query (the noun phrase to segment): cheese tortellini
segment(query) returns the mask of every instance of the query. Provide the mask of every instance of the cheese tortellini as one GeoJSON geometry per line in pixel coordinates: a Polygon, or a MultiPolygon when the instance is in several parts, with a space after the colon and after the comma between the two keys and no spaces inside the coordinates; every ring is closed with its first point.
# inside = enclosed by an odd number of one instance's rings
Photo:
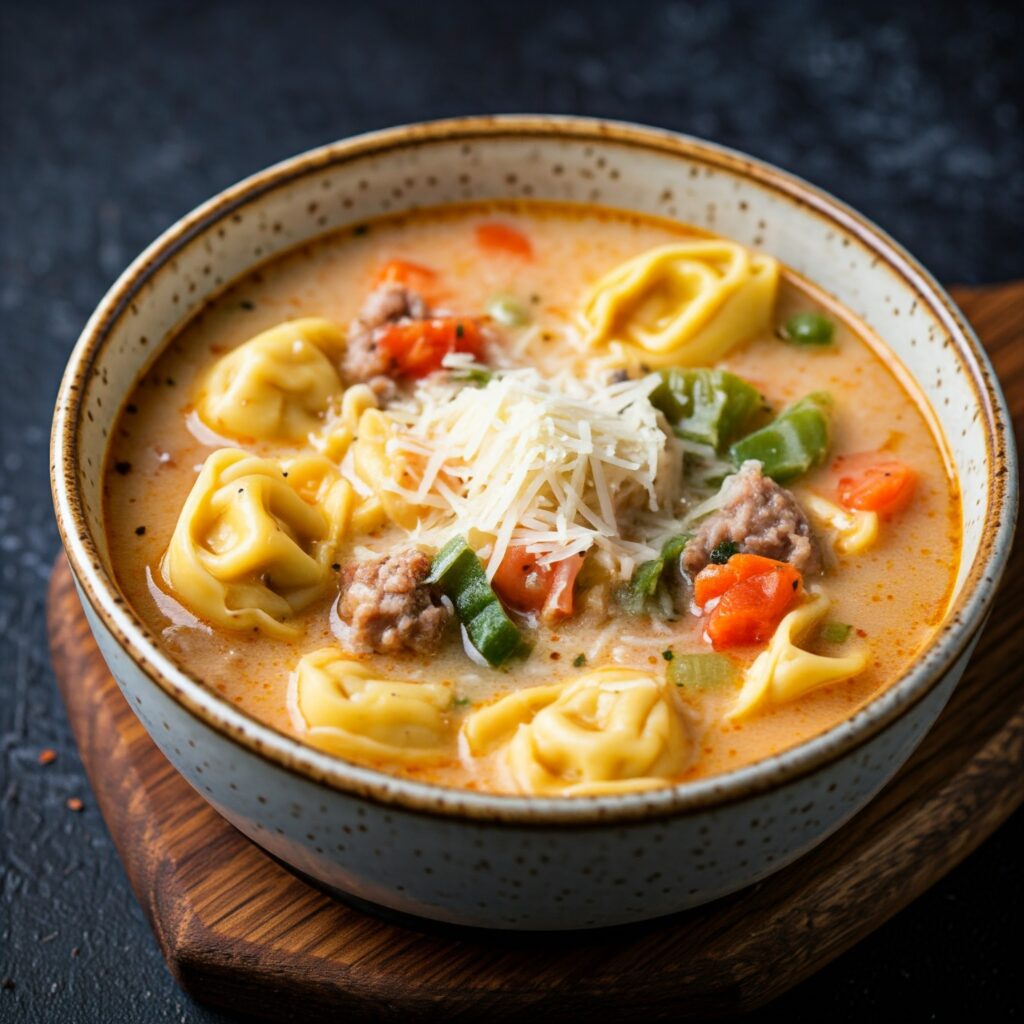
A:
{"type": "Polygon", "coordinates": [[[651,249],[617,266],[592,286],[584,300],[581,313],[589,342],[594,346],[617,342],[647,366],[701,366],[714,364],[735,346],[769,327],[778,286],[779,270],[777,261],[725,240],[709,239],[666,244],[651,249]]]}
{"type": "Polygon", "coordinates": [[[473,756],[497,755],[518,792],[542,795],[589,795],[621,792],[666,785],[686,769],[692,757],[692,745],[683,707],[673,687],[647,671],[605,666],[569,682],[516,691],[471,715],[463,728],[468,749],[473,756]]]}
{"type": "Polygon", "coordinates": [[[334,462],[341,462],[356,438],[361,417],[367,409],[375,409],[378,405],[377,397],[369,386],[362,382],[348,387],[343,394],[337,415],[331,417],[323,430],[318,434],[311,435],[310,440],[316,449],[334,462]]]}
{"type": "Polygon", "coordinates": [[[828,534],[836,551],[841,554],[859,554],[871,547],[877,539],[879,530],[879,517],[877,512],[844,509],[815,494],[809,494],[802,498],[802,503],[828,534]]]}
{"type": "Polygon", "coordinates": [[[333,465],[321,456],[305,456],[282,462],[229,448],[216,450],[207,459],[183,507],[161,566],[163,578],[179,601],[199,617],[218,626],[239,630],[257,628],[280,639],[299,633],[286,620],[318,598],[332,577],[331,565],[348,522],[353,497],[351,488],[333,465]]]}
{"type": "Polygon", "coordinates": [[[299,441],[321,426],[325,413],[343,392],[341,379],[329,355],[339,353],[344,344],[344,333],[340,327],[323,318],[305,318],[283,323],[254,337],[218,360],[200,383],[195,399],[195,408],[200,419],[217,434],[242,440],[271,441],[299,441]]]}
{"type": "Polygon", "coordinates": [[[296,727],[311,744],[331,753],[363,759],[418,764],[454,753],[454,725],[451,687],[446,683],[403,682],[379,678],[370,666],[351,660],[339,647],[326,647],[301,658],[290,680],[289,705],[296,727]]]}
{"type": "Polygon", "coordinates": [[[784,702],[793,700],[814,689],[856,676],[867,668],[868,656],[866,649],[862,648],[844,657],[832,657],[814,654],[797,646],[797,642],[825,617],[830,605],[828,599],[819,594],[785,616],[777,628],[767,648],[759,655],[745,672],[743,685],[735,704],[726,717],[735,719],[753,712],[765,701],[784,702]]]}
{"type": "Polygon", "coordinates": [[[386,519],[407,530],[414,529],[422,514],[420,507],[389,487],[389,484],[408,488],[412,481],[402,456],[387,452],[387,443],[392,423],[387,415],[378,409],[367,409],[361,415],[358,425],[358,436],[352,447],[355,469],[359,476],[373,492],[373,497],[361,510],[361,528],[371,528],[374,518],[386,519]]]}

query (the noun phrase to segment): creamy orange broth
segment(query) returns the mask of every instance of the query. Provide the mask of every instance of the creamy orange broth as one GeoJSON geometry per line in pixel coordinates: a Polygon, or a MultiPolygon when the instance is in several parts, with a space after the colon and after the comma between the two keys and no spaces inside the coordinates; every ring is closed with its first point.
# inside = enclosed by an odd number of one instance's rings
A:
{"type": "MultiPolygon", "coordinates": [[[[396,257],[427,265],[438,272],[443,306],[464,314],[478,314],[496,292],[522,296],[542,330],[562,326],[585,288],[617,263],[655,245],[697,233],[679,224],[606,209],[529,203],[497,203],[422,211],[330,235],[263,266],[226,290],[178,333],[137,386],[121,415],[109,452],[105,495],[109,542],[118,581],[131,604],[181,665],[253,716],[287,733],[295,733],[285,701],[289,674],[302,654],[334,642],[329,622],[335,591],[297,617],[302,638],[290,643],[255,633],[211,632],[165,594],[158,567],[185,498],[210,450],[187,427],[196,376],[222,354],[284,319],[317,315],[345,324],[355,315],[380,263],[396,257]],[[536,255],[532,261],[481,253],[472,240],[476,224],[496,217],[529,235],[536,255]]],[[[949,601],[959,556],[958,493],[920,396],[908,392],[885,362],[885,348],[859,324],[792,272],[784,271],[775,321],[799,310],[822,308],[838,323],[836,343],[826,350],[793,348],[770,335],[756,339],[719,363],[755,384],[776,409],[814,389],[828,390],[836,399],[832,455],[882,449],[910,464],[920,476],[912,505],[892,523],[883,523],[879,544],[861,556],[841,558],[825,580],[833,621],[851,623],[870,646],[871,664],[861,675],[729,725],[722,718],[736,690],[682,692],[696,727],[698,756],[685,777],[696,778],[728,770],[790,747],[838,723],[903,673],[932,635],[949,601]]],[[[586,671],[572,664],[583,653],[589,667],[613,660],[662,672],[665,652],[706,651],[697,618],[687,616],[669,625],[619,617],[596,629],[586,618],[539,631],[532,656],[502,672],[471,665],[457,640],[426,664],[409,657],[372,656],[383,675],[412,680],[450,680],[468,704],[452,710],[457,717],[510,688],[558,680],[586,671]]],[[[387,770],[447,784],[486,789],[501,786],[484,761],[469,769],[454,754],[450,761],[429,767],[380,765],[387,770]]],[[[809,489],[834,499],[835,475],[827,464],[790,485],[798,498],[809,489]]],[[[251,444],[249,450],[271,454],[295,453],[296,448],[251,444]]],[[[729,652],[746,664],[758,653],[753,649],[729,652]]]]}

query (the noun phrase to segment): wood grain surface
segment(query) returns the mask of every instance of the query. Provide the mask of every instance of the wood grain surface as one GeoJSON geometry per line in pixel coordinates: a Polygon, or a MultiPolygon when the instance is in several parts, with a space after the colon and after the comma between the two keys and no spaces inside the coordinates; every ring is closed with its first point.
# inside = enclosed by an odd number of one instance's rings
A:
{"type": "MultiPolygon", "coordinates": [[[[698,910],[649,923],[598,932],[547,935],[472,931],[420,922],[385,920],[335,901],[282,867],[216,815],[159,753],[115,686],[89,634],[63,557],[52,574],[48,610],[52,659],[85,767],[132,884],[174,975],[199,1001],[254,1018],[309,1021],[323,1015],[404,1022],[418,1020],[606,1020],[699,1019],[761,1006],[816,971],[891,917],[962,860],[1024,800],[1024,695],[1020,637],[1024,622],[1024,545],[1017,543],[998,603],[965,676],[939,721],[895,780],[855,819],[811,854],[756,886],[698,910]]],[[[1019,446],[1024,425],[1024,282],[953,292],[990,351],[1013,413],[1019,446]]]]}

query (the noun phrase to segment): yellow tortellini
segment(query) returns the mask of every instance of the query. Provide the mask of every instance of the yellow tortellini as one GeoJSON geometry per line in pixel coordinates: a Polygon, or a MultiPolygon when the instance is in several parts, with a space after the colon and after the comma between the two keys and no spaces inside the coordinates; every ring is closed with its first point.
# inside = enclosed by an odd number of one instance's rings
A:
{"type": "Polygon", "coordinates": [[[358,423],[358,436],[352,447],[355,469],[359,476],[373,492],[373,498],[360,509],[359,529],[372,529],[386,518],[406,530],[414,529],[423,512],[417,505],[385,486],[390,481],[407,488],[411,482],[402,457],[388,454],[387,441],[390,433],[391,421],[385,413],[373,408],[363,411],[358,423]]]}
{"type": "Polygon", "coordinates": [[[873,511],[847,510],[815,494],[809,494],[801,498],[803,505],[830,535],[835,550],[841,554],[859,554],[871,547],[877,539],[879,530],[879,518],[877,513],[873,511]]]}
{"type": "Polygon", "coordinates": [[[344,344],[344,333],[340,327],[323,318],[305,318],[283,323],[254,337],[218,360],[200,383],[195,399],[195,409],[200,419],[217,434],[243,440],[272,441],[299,441],[322,425],[324,415],[343,390],[341,379],[329,355],[340,352],[344,344]]]}
{"type": "Polygon", "coordinates": [[[832,657],[813,654],[797,646],[797,642],[825,617],[830,605],[828,599],[819,594],[786,615],[777,628],[768,646],[755,660],[745,672],[743,685],[735,703],[727,717],[733,720],[755,711],[764,701],[785,702],[795,699],[816,688],[856,676],[867,667],[868,657],[866,649],[862,648],[844,657],[832,657]]]}
{"type": "Polygon", "coordinates": [[[310,743],[333,754],[390,762],[417,763],[454,755],[454,721],[451,711],[453,695],[449,684],[404,682],[378,678],[370,666],[351,660],[339,647],[326,647],[304,656],[298,663],[290,681],[289,704],[297,728],[310,743]]]}
{"type": "Polygon", "coordinates": [[[354,384],[346,389],[342,397],[340,409],[337,415],[329,420],[323,431],[311,437],[311,443],[325,456],[335,462],[341,462],[356,438],[361,417],[367,409],[375,409],[378,405],[377,397],[366,384],[354,384]]]}
{"type": "Polygon", "coordinates": [[[503,763],[516,789],[527,794],[552,795],[583,795],[621,792],[665,785],[686,769],[692,756],[692,744],[682,705],[672,686],[647,671],[605,666],[569,682],[516,691],[469,716],[464,728],[465,743],[473,756],[495,754],[503,763]]]}
{"type": "Polygon", "coordinates": [[[735,346],[769,327],[778,287],[779,267],[775,260],[725,240],[709,239],[665,244],[649,250],[617,266],[595,284],[584,298],[581,313],[589,342],[595,346],[617,341],[649,367],[712,365],[735,346]]]}
{"type": "Polygon", "coordinates": [[[222,627],[240,630],[257,628],[274,637],[289,638],[299,632],[285,620],[318,598],[333,575],[331,567],[349,519],[353,497],[351,487],[330,462],[321,456],[305,456],[286,461],[255,456],[240,450],[227,448],[215,451],[207,459],[183,507],[161,566],[163,578],[180,602],[202,619],[222,627]]]}

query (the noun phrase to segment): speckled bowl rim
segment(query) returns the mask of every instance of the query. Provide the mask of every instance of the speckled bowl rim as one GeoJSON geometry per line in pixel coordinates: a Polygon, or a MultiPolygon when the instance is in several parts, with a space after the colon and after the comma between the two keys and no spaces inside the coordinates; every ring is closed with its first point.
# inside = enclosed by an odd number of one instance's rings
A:
{"type": "Polygon", "coordinates": [[[51,441],[51,481],[58,528],[81,593],[122,648],[149,679],[209,727],[262,758],[318,784],[375,802],[446,817],[525,825],[604,826],[705,810],[748,798],[804,777],[856,750],[924,699],[947,673],[984,624],[1011,548],[1017,505],[1016,455],[1007,407],[991,365],[977,337],[949,295],[907,251],[873,223],[825,191],[758,159],[693,137],[635,124],[551,115],[504,115],[468,117],[420,123],[364,134],[297,155],[233,185],[180,219],[157,239],[123,273],[92,314],[71,355],[57,398],[51,441]],[[679,156],[750,179],[823,218],[871,252],[917,292],[949,334],[986,422],[987,498],[980,551],[941,630],[919,660],[901,678],[848,719],[788,750],[720,775],[643,792],[589,797],[528,797],[480,793],[403,779],[320,752],[244,713],[171,662],[129,606],[103,565],[87,524],[78,489],[78,431],[86,380],[114,325],[146,282],[192,239],[266,192],[326,167],[406,148],[454,141],[479,142],[512,137],[611,143],[679,156]]]}

